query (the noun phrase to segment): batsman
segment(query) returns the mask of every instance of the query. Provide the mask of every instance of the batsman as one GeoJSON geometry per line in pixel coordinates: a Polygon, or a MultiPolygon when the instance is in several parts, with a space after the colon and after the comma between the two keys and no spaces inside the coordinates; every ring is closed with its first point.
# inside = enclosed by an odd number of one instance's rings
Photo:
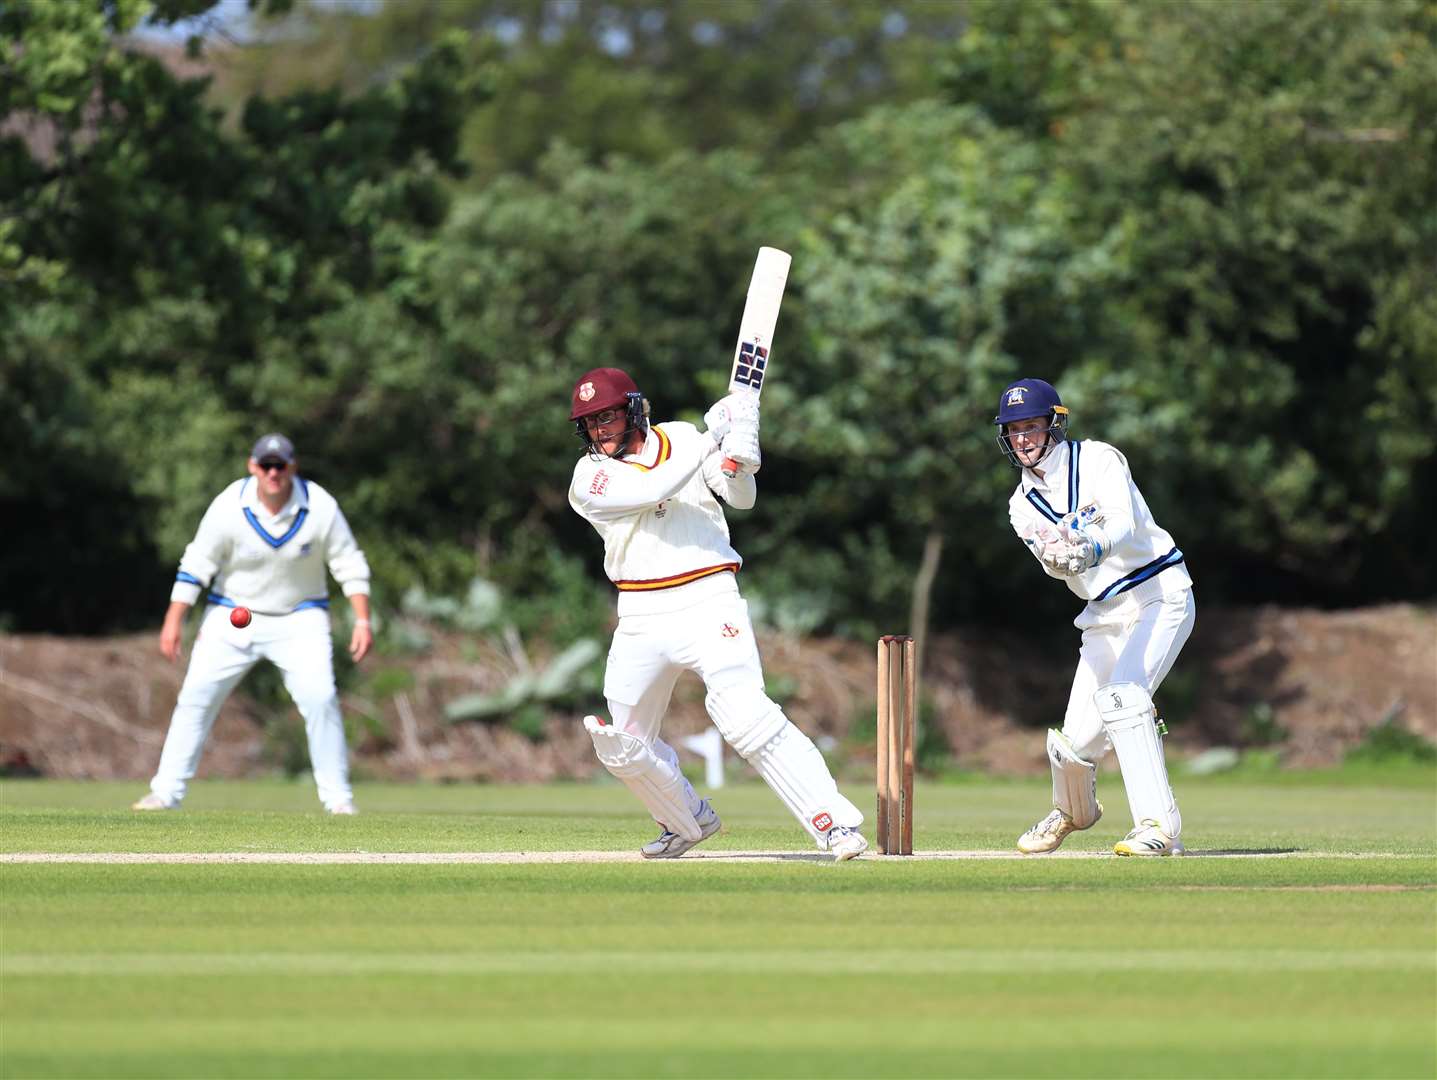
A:
{"type": "Polygon", "coordinates": [[[1058,579],[1087,604],[1073,624],[1083,633],[1078,662],[1062,729],[1048,731],[1047,750],[1053,778],[1053,810],[1018,839],[1017,849],[1029,854],[1055,851],[1071,832],[1092,827],[1104,812],[1096,796],[1096,765],[1111,748],[1116,754],[1127,792],[1134,827],[1113,849],[1120,856],[1162,856],[1182,854],[1180,814],[1169,782],[1152,696],[1168,673],[1191,632],[1195,616],[1192,582],[1180,549],[1154,519],[1122,453],[1108,443],[1067,438],[1068,411],[1051,385],[1040,379],[1022,379],[1003,389],[995,422],[1000,449],[1022,475],[1009,501],[1010,524],[1048,575],[1058,579]]]}
{"type": "Polygon", "coordinates": [[[716,403],[705,416],[706,432],[684,422],[649,423],[649,405],[628,373],[606,366],[585,373],[573,387],[571,417],[586,451],[575,466],[568,498],[573,509],[596,529],[604,541],[606,574],[617,589],[618,623],[608,655],[604,686],[611,723],[590,715],[583,720],[601,763],[633,792],[661,827],[659,836],[640,850],[645,858],[675,858],[720,830],[719,815],[681,773],[674,750],[660,738],[660,727],[678,677],[686,670],[696,672],[706,685],[706,711],[727,742],[757,771],[821,849],[843,862],[866,851],[861,812],[841,794],[819,750],[765,693],[762,669],[750,619],[735,578],[743,561],[732,545],[721,501],[738,510],[753,507],[757,491],[755,475],[760,465],[758,396],[736,392],[716,403]]]}

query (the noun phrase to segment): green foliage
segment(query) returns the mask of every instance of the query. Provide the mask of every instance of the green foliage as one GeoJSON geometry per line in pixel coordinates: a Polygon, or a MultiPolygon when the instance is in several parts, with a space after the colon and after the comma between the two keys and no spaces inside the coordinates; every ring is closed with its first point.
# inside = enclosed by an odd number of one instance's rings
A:
{"type": "Polygon", "coordinates": [[[1178,728],[1189,718],[1193,716],[1197,708],[1199,696],[1209,675],[1198,666],[1179,664],[1164,677],[1161,687],[1155,697],[1158,715],[1173,728],[1178,728]]]}
{"type": "Polygon", "coordinates": [[[1268,747],[1285,741],[1289,734],[1278,721],[1271,705],[1265,702],[1259,702],[1248,708],[1243,718],[1241,735],[1244,745],[1250,747],[1268,747]]]}
{"type": "MultiPolygon", "coordinates": [[[[931,698],[920,695],[915,723],[916,741],[914,748],[915,766],[922,773],[933,775],[950,770],[952,765],[951,749],[939,719],[936,705],[931,698]]],[[[857,759],[866,767],[871,767],[873,762],[872,754],[877,738],[877,707],[875,702],[869,701],[855,707],[850,716],[845,742],[850,751],[860,755],[857,759]]]]}
{"type": "Polygon", "coordinates": [[[1430,182],[1437,168],[1437,10],[1429,3],[1108,4],[1079,0],[1061,4],[982,5],[957,49],[948,84],[954,101],[974,103],[996,121],[1048,146],[1053,162],[1073,179],[1077,244],[1105,245],[1119,256],[1121,271],[1098,296],[1097,331],[1053,369],[1075,406],[1076,428],[1127,447],[1162,521],[1207,559],[1203,583],[1234,587],[1257,564],[1347,596],[1391,578],[1430,580],[1394,524],[1408,519],[1430,490],[1417,463],[1431,460],[1437,445],[1428,421],[1437,411],[1437,354],[1396,344],[1431,340],[1437,297],[1430,287],[1430,253],[1437,241],[1430,182]]]}
{"type": "Polygon", "coordinates": [[[1345,756],[1344,764],[1390,765],[1397,763],[1426,764],[1437,763],[1437,745],[1409,729],[1400,722],[1400,710],[1395,710],[1381,722],[1365,734],[1362,742],[1345,756]]]}
{"type": "Polygon", "coordinates": [[[920,696],[916,725],[915,763],[917,769],[926,773],[937,772],[951,765],[952,751],[938,716],[937,708],[931,698],[920,696]]]}
{"type": "Polygon", "coordinates": [[[605,652],[597,639],[587,638],[576,641],[541,668],[535,669],[525,667],[511,676],[502,688],[496,692],[469,694],[445,705],[445,716],[451,722],[502,718],[510,725],[535,740],[542,737],[546,711],[539,706],[569,707],[588,699],[601,688],[601,659],[605,652]]]}
{"type": "Polygon", "coordinates": [[[550,632],[547,640],[565,639],[564,630],[574,630],[573,622],[556,629],[556,623],[534,616],[532,605],[521,596],[510,596],[489,580],[475,578],[462,598],[429,594],[420,586],[412,586],[402,599],[402,617],[394,627],[386,627],[386,638],[397,632],[404,645],[422,647],[428,641],[424,627],[435,623],[483,636],[512,662],[513,669],[499,690],[464,695],[444,707],[448,721],[501,720],[536,741],[543,738],[547,707],[572,706],[590,697],[601,688],[603,649],[591,625],[587,636],[576,636],[544,665],[533,664],[526,650],[520,622],[550,632]]]}
{"type": "Polygon", "coordinates": [[[966,6],[911,0],[686,0],[682,3],[624,0],[577,4],[549,4],[510,0],[393,0],[362,12],[339,5],[300,5],[269,36],[226,62],[220,97],[231,102],[257,92],[282,95],[303,87],[367,87],[384,70],[420,59],[444,33],[467,36],[472,67],[483,71],[492,102],[468,116],[464,134],[465,154],[485,180],[511,172],[531,173],[557,141],[575,148],[588,164],[616,155],[656,165],[679,151],[738,147],[774,159],[824,127],[882,101],[907,100],[935,89],[939,58],[963,27],[966,6]]]}
{"type": "MultiPolygon", "coordinates": [[[[22,516],[60,557],[78,531],[62,589],[41,589],[10,599],[23,624],[92,632],[105,629],[89,599],[97,589],[129,604],[128,583],[143,583],[152,596],[212,494],[233,476],[258,430],[289,426],[322,474],[331,439],[306,433],[326,430],[334,394],[348,392],[344,373],[325,370],[330,313],[350,311],[368,293],[407,295],[401,281],[416,270],[405,248],[443,220],[446,204],[444,173],[458,174],[457,123],[477,93],[455,45],[441,42],[420,67],[352,99],[323,91],[249,103],[238,132],[224,131],[218,113],[203,103],[204,81],[178,78],[150,56],[126,49],[122,38],[151,8],[131,2],[109,5],[21,4],[0,9],[0,41],[8,70],[0,89],[6,124],[0,137],[0,281],[0,406],[8,418],[0,444],[10,460],[45,461],[49,471],[9,471],[1,491],[7,517],[22,516]],[[126,583],[105,588],[106,570],[126,583]]],[[[38,551],[7,549],[7,576],[36,565],[38,551]]],[[[202,5],[166,4],[165,18],[191,14],[202,5]]]]}
{"type": "Polygon", "coordinates": [[[1427,1],[1238,4],[801,2],[526,4],[497,0],[367,6],[253,3],[261,27],[285,31],[210,61],[213,81],[179,76],[130,37],[146,18],[163,25],[215,12],[204,0],[0,4],[0,452],[21,467],[0,474],[0,513],[26,525],[0,552],[3,616],[19,630],[98,631],[150,621],[176,556],[258,432],[278,428],[297,439],[303,472],[336,492],[370,557],[381,596],[460,594],[478,577],[503,590],[514,632],[561,648],[594,635],[610,615],[595,536],[566,505],[576,444],[564,409],[575,375],[601,363],[629,367],[662,418],[695,419],[722,390],[753,251],[771,243],[795,254],[765,405],[765,461],[756,509],[729,515],[756,615],[791,632],[893,630],[906,616],[925,538],[947,541],[934,588],[934,623],[1058,616],[1072,601],[1040,579],[1007,532],[1002,506],[1014,480],[990,440],[996,389],[1019,373],[1052,378],[1074,409],[1074,434],[1116,442],[1212,598],[1355,600],[1429,594],[1437,577],[1418,543],[1437,492],[1437,293],[1431,287],[1437,135],[1437,10],[1427,1]]]}

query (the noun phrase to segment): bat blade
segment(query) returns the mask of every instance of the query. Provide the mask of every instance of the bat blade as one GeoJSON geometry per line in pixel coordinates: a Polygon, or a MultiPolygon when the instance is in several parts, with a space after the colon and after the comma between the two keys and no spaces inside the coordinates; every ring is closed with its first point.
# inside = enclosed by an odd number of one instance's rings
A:
{"type": "MultiPolygon", "coordinates": [[[[749,286],[732,365],[729,392],[761,394],[771,355],[772,343],[791,261],[789,254],[777,248],[760,247],[749,286]]],[[[737,474],[738,463],[726,458],[722,467],[725,475],[731,477],[737,474]]]]}

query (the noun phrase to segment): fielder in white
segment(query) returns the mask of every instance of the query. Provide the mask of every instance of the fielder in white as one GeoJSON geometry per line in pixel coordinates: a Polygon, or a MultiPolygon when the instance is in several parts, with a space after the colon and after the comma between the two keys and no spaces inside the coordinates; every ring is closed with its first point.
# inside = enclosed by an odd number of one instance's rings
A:
{"type": "Polygon", "coordinates": [[[179,657],[184,617],[207,587],[208,603],[149,794],[134,803],[134,810],[177,809],[197,768],[205,741],[224,700],[249,670],[263,658],[280,668],[285,685],[304,719],[313,774],[321,803],[331,814],[355,814],[341,711],[334,678],[326,566],[341,586],[356,616],[348,651],[357,663],[373,644],[369,615],[369,567],[334,497],[317,484],[299,477],[291,440],[274,433],[258,440],[248,461],[249,476],[230,484],[210,505],[182,558],[159,640],[160,652],[173,661],[179,657]],[[249,608],[253,620],[244,628],[233,626],[229,615],[237,607],[249,608]]]}
{"type": "Polygon", "coordinates": [[[608,656],[604,689],[612,724],[591,716],[583,719],[602,765],[632,790],[662,828],[659,837],[640,850],[648,858],[675,858],[721,829],[718,815],[681,774],[674,750],[659,737],[661,722],[680,673],[693,670],[705,681],[707,713],[728,743],[758,772],[819,846],[840,861],[855,858],[868,847],[858,829],[863,815],[839,790],[819,750],[764,692],[762,669],[747,608],[735,582],[742,560],[731,544],[721,500],[740,510],[754,506],[759,455],[757,401],[749,395],[725,397],[705,415],[706,432],[684,422],[648,423],[648,404],[625,371],[599,367],[580,378],[573,391],[571,417],[587,450],[574,469],[569,498],[574,510],[597,529],[605,544],[605,571],[618,590],[618,623],[608,656]],[[742,466],[731,480],[721,470],[725,456],[742,466]]]}
{"type": "Polygon", "coordinates": [[[1022,379],[1003,390],[996,419],[1000,448],[1022,476],[1008,504],[1012,527],[1050,576],[1060,579],[1087,604],[1073,624],[1082,631],[1080,654],[1062,730],[1049,730],[1046,749],[1052,769],[1054,810],[1018,838],[1017,849],[1028,854],[1055,851],[1069,833],[1093,826],[1103,813],[1096,796],[1096,763],[1111,749],[1115,750],[1129,799],[1134,829],[1113,848],[1118,855],[1181,855],[1181,817],[1169,781],[1152,696],[1168,673],[1192,630],[1195,614],[1192,583],[1181,551],[1153,518],[1122,454],[1113,446],[1093,440],[1073,441],[1066,437],[1068,413],[1053,387],[1040,379],[1022,379]]]}

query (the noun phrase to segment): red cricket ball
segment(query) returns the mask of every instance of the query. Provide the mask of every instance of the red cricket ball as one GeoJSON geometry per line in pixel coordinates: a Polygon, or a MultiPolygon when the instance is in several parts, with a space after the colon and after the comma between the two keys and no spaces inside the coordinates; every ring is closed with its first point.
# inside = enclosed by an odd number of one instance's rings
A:
{"type": "Polygon", "coordinates": [[[237,628],[244,628],[250,624],[252,616],[250,610],[242,606],[237,606],[231,611],[230,620],[233,626],[237,628]]]}

